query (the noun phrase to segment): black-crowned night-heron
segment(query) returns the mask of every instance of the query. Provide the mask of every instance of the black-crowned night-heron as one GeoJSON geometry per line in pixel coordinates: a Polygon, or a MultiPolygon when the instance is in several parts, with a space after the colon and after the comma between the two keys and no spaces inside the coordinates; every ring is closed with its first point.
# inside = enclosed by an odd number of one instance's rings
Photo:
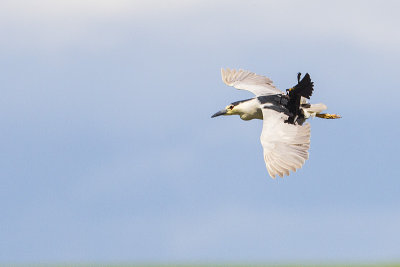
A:
{"type": "Polygon", "coordinates": [[[320,113],[328,108],[323,104],[310,104],[305,100],[310,98],[313,90],[313,84],[308,73],[300,81],[301,73],[298,74],[298,84],[287,90],[286,94],[274,86],[272,81],[268,78],[245,70],[239,70],[221,69],[222,79],[224,83],[235,88],[249,91],[255,94],[255,98],[234,102],[227,106],[222,110],[212,115],[212,118],[222,115],[239,115],[242,120],[247,120],[258,119],[263,120],[263,127],[260,139],[264,152],[264,158],[268,172],[273,179],[277,174],[281,177],[289,174],[290,171],[295,171],[303,166],[309,155],[308,151],[310,144],[310,126],[308,123],[304,124],[305,120],[311,117],[316,117],[328,119],[333,119],[340,118],[340,116],[333,114],[320,113]]]}

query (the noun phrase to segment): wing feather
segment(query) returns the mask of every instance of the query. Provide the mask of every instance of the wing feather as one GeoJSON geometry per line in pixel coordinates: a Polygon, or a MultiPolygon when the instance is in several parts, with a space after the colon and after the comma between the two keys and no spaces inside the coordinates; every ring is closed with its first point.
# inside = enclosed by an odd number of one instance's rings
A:
{"type": "Polygon", "coordinates": [[[252,72],[241,69],[237,70],[225,69],[221,69],[221,74],[223,82],[229,86],[232,86],[237,89],[246,90],[251,92],[257,96],[278,94],[282,94],[283,92],[276,88],[273,84],[272,80],[264,76],[258,75],[252,72]]]}
{"type": "Polygon", "coordinates": [[[284,122],[287,117],[288,116],[270,109],[263,109],[263,128],[260,140],[263,147],[265,163],[269,174],[273,179],[277,175],[281,177],[285,175],[289,175],[290,171],[294,172],[303,166],[309,155],[308,151],[310,144],[310,125],[308,124],[299,125],[289,124],[284,122]]]}

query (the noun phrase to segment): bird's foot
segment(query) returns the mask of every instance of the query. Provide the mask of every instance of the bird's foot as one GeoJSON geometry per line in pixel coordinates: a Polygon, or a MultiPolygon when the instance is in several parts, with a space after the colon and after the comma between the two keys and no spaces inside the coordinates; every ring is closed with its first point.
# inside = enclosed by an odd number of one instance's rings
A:
{"type": "Polygon", "coordinates": [[[327,119],[337,119],[341,118],[341,116],[336,114],[320,113],[322,114],[316,114],[316,117],[327,119]]]}

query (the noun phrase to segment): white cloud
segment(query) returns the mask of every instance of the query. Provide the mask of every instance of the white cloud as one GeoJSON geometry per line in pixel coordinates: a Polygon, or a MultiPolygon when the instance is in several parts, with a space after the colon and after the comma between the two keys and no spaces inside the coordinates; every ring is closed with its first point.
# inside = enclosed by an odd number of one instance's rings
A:
{"type": "Polygon", "coordinates": [[[196,6],[201,2],[196,0],[188,1],[171,0],[167,1],[154,0],[152,1],[136,1],[118,0],[114,1],[100,0],[99,1],[91,0],[82,1],[76,0],[64,0],[56,1],[44,0],[32,1],[20,0],[18,1],[6,1],[1,3],[0,10],[0,34],[7,37],[7,42],[3,43],[2,46],[11,47],[38,47],[46,49],[56,49],[67,45],[84,42],[91,39],[95,43],[96,39],[101,39],[102,43],[108,43],[112,45],[115,41],[111,40],[107,42],[106,38],[101,36],[102,29],[110,26],[116,29],[125,27],[129,24],[140,24],[153,17],[158,17],[167,14],[171,15],[196,6]]]}
{"type": "Polygon", "coordinates": [[[17,17],[19,20],[23,17],[27,19],[47,20],[48,19],[60,19],[72,16],[76,17],[95,16],[103,17],[118,16],[122,14],[130,14],[140,16],[142,16],[155,11],[157,12],[161,10],[179,8],[189,8],[202,2],[198,0],[185,1],[177,0],[168,0],[164,1],[158,0],[151,0],[147,1],[139,0],[134,1],[124,0],[116,0],[112,1],[106,0],[59,0],[59,1],[43,0],[33,1],[25,0],[5,1],[2,4],[2,15],[8,19],[17,17]]]}
{"type": "Polygon", "coordinates": [[[34,1],[21,0],[17,1],[3,1],[0,11],[0,34],[7,36],[6,46],[41,46],[54,49],[61,46],[88,41],[95,43],[98,38],[105,45],[113,45],[127,33],[119,34],[123,29],[138,27],[156,36],[166,31],[175,31],[201,43],[205,43],[220,39],[233,41],[250,42],[274,40],[281,38],[286,42],[290,40],[294,43],[298,40],[314,39],[342,40],[370,49],[387,49],[396,50],[400,43],[400,36],[397,28],[400,22],[396,12],[400,7],[400,3],[395,1],[380,2],[376,1],[344,1],[324,2],[312,0],[299,2],[295,1],[226,1],[217,2],[194,0],[189,1],[177,0],[130,1],[126,0],[109,1],[105,0],[95,1],[62,0],[58,1],[42,0],[34,1]],[[101,34],[105,28],[112,36],[101,34]]]}

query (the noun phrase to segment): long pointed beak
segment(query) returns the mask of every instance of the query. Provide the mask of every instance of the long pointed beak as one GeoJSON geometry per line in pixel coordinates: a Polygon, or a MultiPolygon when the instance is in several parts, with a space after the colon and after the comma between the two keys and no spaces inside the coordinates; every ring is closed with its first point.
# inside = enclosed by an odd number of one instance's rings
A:
{"type": "Polygon", "coordinates": [[[210,117],[212,118],[222,115],[224,115],[228,112],[225,110],[226,109],[219,111],[210,117]]]}

